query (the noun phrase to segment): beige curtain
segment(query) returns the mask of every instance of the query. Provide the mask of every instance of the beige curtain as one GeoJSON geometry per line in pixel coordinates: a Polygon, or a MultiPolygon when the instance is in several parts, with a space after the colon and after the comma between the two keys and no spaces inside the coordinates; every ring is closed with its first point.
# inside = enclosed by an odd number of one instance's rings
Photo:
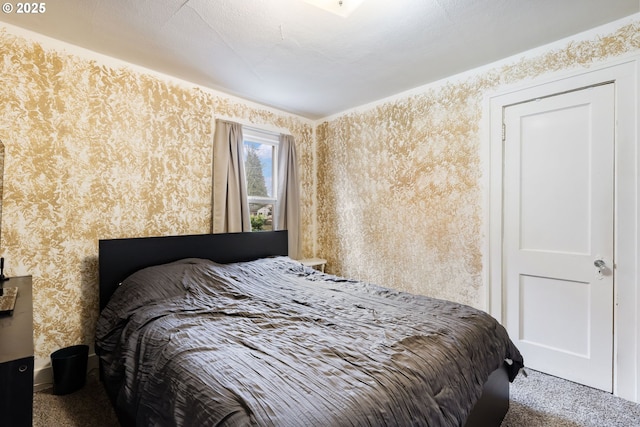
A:
{"type": "Polygon", "coordinates": [[[213,160],[212,233],[237,232],[250,232],[251,228],[244,169],[242,128],[240,124],[220,120],[216,120],[214,139],[213,160]]]}
{"type": "Polygon", "coordinates": [[[289,256],[295,259],[299,258],[301,254],[300,221],[299,205],[300,203],[300,195],[297,163],[294,139],[291,135],[285,135],[281,134],[279,139],[278,160],[278,191],[275,230],[288,230],[289,256]]]}

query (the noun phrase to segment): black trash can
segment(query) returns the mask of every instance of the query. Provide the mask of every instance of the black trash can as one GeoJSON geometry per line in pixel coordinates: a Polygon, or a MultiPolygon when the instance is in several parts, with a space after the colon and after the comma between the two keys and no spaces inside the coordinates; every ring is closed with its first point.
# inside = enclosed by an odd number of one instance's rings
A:
{"type": "Polygon", "coordinates": [[[85,345],[74,345],[76,346],[67,347],[56,351],[51,354],[51,358],[54,382],[53,387],[53,394],[58,395],[65,395],[81,389],[86,384],[86,377],[89,346],[85,345]]]}

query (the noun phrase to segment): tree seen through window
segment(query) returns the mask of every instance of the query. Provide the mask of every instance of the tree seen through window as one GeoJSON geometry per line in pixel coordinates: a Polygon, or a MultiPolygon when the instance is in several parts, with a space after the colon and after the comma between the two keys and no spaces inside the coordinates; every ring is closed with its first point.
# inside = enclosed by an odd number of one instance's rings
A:
{"type": "Polygon", "coordinates": [[[278,139],[278,135],[248,131],[244,133],[244,164],[252,231],[267,231],[273,229],[274,209],[276,205],[277,192],[276,187],[276,166],[278,139]]]}

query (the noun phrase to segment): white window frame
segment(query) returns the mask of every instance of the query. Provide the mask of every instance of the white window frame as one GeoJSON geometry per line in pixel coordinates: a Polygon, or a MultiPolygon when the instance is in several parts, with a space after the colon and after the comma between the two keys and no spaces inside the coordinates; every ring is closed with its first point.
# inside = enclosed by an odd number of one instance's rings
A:
{"type": "MultiPolygon", "coordinates": [[[[271,146],[273,147],[272,183],[272,191],[273,197],[257,197],[248,195],[247,200],[249,204],[269,204],[273,205],[272,216],[274,219],[276,216],[278,188],[278,166],[279,134],[259,129],[243,126],[243,149],[245,148],[247,142],[254,142],[271,146]]],[[[243,161],[245,158],[245,153],[243,153],[243,161]]],[[[246,167],[245,169],[245,176],[246,174],[246,167]]]]}

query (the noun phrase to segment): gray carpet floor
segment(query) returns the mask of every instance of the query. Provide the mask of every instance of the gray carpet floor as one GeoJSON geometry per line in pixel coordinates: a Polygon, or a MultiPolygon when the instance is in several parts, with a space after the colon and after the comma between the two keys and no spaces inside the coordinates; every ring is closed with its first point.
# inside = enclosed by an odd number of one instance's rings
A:
{"type": "MultiPolygon", "coordinates": [[[[510,409],[501,427],[640,427],[640,405],[613,396],[607,393],[527,369],[528,377],[519,375],[511,386],[511,396],[510,409]]],[[[118,427],[118,422],[103,388],[94,375],[90,375],[84,388],[68,395],[62,396],[53,395],[51,388],[34,394],[34,427],[118,427]]]]}
{"type": "Polygon", "coordinates": [[[520,375],[516,378],[510,389],[510,409],[501,426],[503,427],[640,427],[640,405],[622,399],[605,392],[531,370],[526,369],[528,376],[520,375]]]}
{"type": "Polygon", "coordinates": [[[119,427],[119,423],[104,389],[97,377],[97,373],[95,370],[89,373],[86,384],[82,389],[66,395],[54,395],[52,388],[34,393],[33,410],[33,427],[119,427]]]}

